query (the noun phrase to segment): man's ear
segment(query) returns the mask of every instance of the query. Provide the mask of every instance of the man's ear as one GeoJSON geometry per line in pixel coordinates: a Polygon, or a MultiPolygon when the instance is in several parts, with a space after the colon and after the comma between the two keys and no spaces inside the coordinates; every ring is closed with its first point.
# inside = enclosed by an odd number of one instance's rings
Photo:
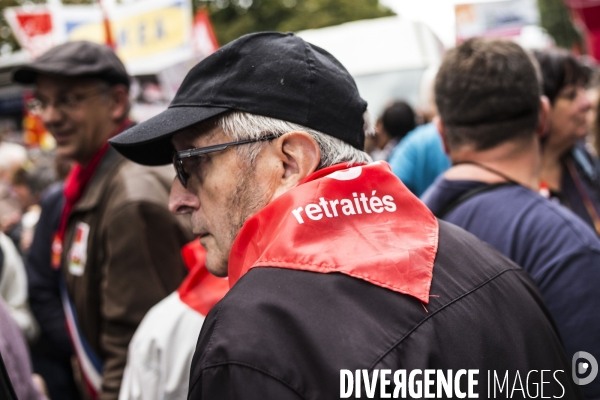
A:
{"type": "Polygon", "coordinates": [[[433,123],[435,124],[436,128],[440,135],[441,136],[443,145],[444,151],[447,155],[450,155],[450,152],[448,144],[447,133],[439,115],[436,115],[433,119],[433,123]]]}
{"type": "Polygon", "coordinates": [[[538,125],[536,130],[536,134],[539,139],[544,137],[548,134],[550,117],[551,110],[551,106],[548,97],[544,96],[541,96],[540,101],[540,108],[538,118],[538,125]]]}
{"type": "Polygon", "coordinates": [[[128,90],[126,86],[122,85],[114,85],[110,90],[110,97],[112,101],[111,117],[114,121],[118,122],[124,120],[128,115],[130,107],[129,96],[128,90]]]}
{"type": "Polygon", "coordinates": [[[278,158],[282,168],[279,169],[279,184],[274,194],[275,198],[296,186],[305,178],[316,171],[321,159],[321,151],[315,139],[310,134],[303,132],[295,131],[287,133],[275,141],[273,150],[278,158]]]}

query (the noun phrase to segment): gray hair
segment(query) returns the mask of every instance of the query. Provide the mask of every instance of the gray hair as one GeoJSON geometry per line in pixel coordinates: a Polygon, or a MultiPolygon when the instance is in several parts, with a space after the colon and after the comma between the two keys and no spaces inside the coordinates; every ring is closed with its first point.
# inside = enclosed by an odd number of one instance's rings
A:
{"type": "MultiPolygon", "coordinates": [[[[239,111],[234,111],[217,118],[216,123],[228,137],[235,141],[245,139],[252,139],[272,135],[281,136],[286,133],[296,131],[305,132],[315,139],[321,152],[321,159],[317,170],[330,166],[341,163],[356,164],[372,162],[369,155],[363,151],[357,149],[339,139],[307,127],[297,124],[277,119],[239,111]]],[[[252,166],[265,142],[260,142],[252,145],[237,147],[238,155],[243,156],[252,166]]],[[[365,126],[365,130],[371,129],[369,126],[365,126]]],[[[364,125],[370,125],[367,120],[364,125]]]]}

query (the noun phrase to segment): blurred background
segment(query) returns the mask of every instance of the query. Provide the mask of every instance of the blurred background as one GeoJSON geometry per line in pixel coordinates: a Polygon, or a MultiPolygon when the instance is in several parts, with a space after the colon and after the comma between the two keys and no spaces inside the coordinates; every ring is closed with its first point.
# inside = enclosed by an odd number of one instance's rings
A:
{"type": "Polygon", "coordinates": [[[189,68],[222,45],[246,33],[265,30],[292,31],[333,53],[347,68],[355,78],[362,96],[368,101],[371,113],[378,116],[392,100],[402,99],[415,109],[418,116],[427,120],[428,87],[445,49],[473,36],[508,37],[528,48],[562,47],[589,58],[592,63],[600,58],[600,0],[503,0],[497,1],[436,0],[69,0],[0,0],[0,140],[51,150],[54,142],[40,122],[26,111],[24,104],[31,95],[30,90],[10,83],[11,69],[38,56],[50,47],[66,41],[83,39],[106,44],[114,48],[136,80],[131,94],[134,100],[133,120],[146,120],[166,108],[189,68]]]}
{"type": "MultiPolygon", "coordinates": [[[[586,152],[577,159],[593,185],[596,202],[589,219],[600,236],[600,160],[590,157],[600,155],[600,123],[598,101],[600,89],[600,0],[185,0],[0,0],[0,238],[12,241],[12,267],[20,272],[22,293],[27,293],[27,275],[20,257],[27,259],[37,225],[45,230],[40,203],[49,194],[62,192],[61,183],[69,173],[72,163],[55,155],[55,142],[38,117],[26,109],[34,95],[33,88],[11,83],[13,69],[33,60],[52,47],[69,41],[86,40],[111,46],[123,61],[131,78],[131,119],[136,122],[145,121],[166,109],[189,69],[222,46],[244,34],[260,31],[291,31],[332,53],[348,70],[355,79],[361,96],[367,100],[376,130],[366,138],[365,150],[376,160],[388,160],[393,171],[417,197],[451,164],[432,119],[437,113],[433,97],[433,82],[445,50],[475,36],[511,39],[528,50],[562,48],[576,55],[592,78],[574,90],[569,102],[572,115],[584,122],[586,152]]],[[[32,316],[21,328],[31,345],[35,371],[51,377],[55,364],[44,364],[45,357],[52,358],[53,347],[42,340],[35,342],[35,322],[32,316]]],[[[10,264],[0,259],[0,302],[7,297],[2,288],[16,287],[12,281],[9,285],[1,268],[10,264]]],[[[70,368],[70,348],[67,342],[64,352],[70,368]]],[[[7,255],[7,245],[0,242],[0,249],[7,255]]],[[[27,299],[19,294],[24,309],[27,299]]],[[[589,203],[579,208],[587,213],[589,203]]],[[[37,254],[35,244],[30,254],[37,254]]],[[[567,150],[578,151],[578,146],[567,150]]]]}

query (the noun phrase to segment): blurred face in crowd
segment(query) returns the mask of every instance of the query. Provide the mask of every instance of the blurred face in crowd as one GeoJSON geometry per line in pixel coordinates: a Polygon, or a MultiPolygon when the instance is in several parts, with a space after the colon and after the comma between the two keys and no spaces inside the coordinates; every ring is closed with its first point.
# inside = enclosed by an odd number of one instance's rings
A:
{"type": "Polygon", "coordinates": [[[385,128],[382,121],[378,120],[376,123],[376,128],[374,138],[375,147],[378,149],[383,149],[387,143],[388,143],[391,138],[385,129],[385,128]]]}
{"type": "Polygon", "coordinates": [[[108,139],[128,111],[127,89],[122,85],[111,87],[104,83],[95,79],[73,78],[39,75],[36,80],[35,98],[37,99],[36,111],[40,116],[45,126],[55,139],[57,144],[57,155],[65,158],[74,160],[82,164],[86,164],[108,139]]]}
{"type": "MultiPolygon", "coordinates": [[[[307,133],[293,132],[263,144],[256,159],[252,164],[243,153],[236,150],[241,148],[233,146],[221,151],[207,154],[203,156],[184,159],[184,168],[189,177],[185,188],[178,179],[174,180],[171,190],[169,205],[170,211],[179,214],[190,214],[193,232],[200,237],[200,242],[207,251],[206,266],[211,273],[217,276],[227,276],[229,255],[233,243],[245,221],[278,196],[295,186],[305,177],[317,168],[320,157],[317,143],[307,133]]],[[[185,130],[174,135],[172,142],[177,151],[220,144],[232,141],[218,126],[209,122],[185,130]]]]}
{"type": "Polygon", "coordinates": [[[27,208],[34,204],[36,204],[36,200],[34,199],[32,194],[30,190],[26,185],[22,184],[12,185],[12,189],[18,198],[21,204],[23,212],[24,210],[25,212],[27,208]]]}
{"type": "Polygon", "coordinates": [[[561,90],[556,97],[551,111],[547,146],[565,151],[569,150],[575,143],[579,139],[583,138],[587,133],[588,129],[587,120],[587,115],[591,107],[591,103],[584,88],[580,86],[568,85],[561,90]]]}

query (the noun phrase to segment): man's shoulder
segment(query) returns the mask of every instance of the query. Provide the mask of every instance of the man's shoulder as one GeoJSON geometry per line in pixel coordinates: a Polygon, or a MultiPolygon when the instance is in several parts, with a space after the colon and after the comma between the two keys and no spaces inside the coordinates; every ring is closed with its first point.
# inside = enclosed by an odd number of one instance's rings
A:
{"type": "Polygon", "coordinates": [[[150,167],[137,164],[125,159],[114,172],[107,179],[99,181],[101,186],[91,188],[95,194],[91,195],[101,207],[91,212],[95,214],[104,216],[104,226],[122,220],[127,220],[131,218],[136,220],[145,221],[156,229],[160,227],[170,229],[177,229],[184,233],[185,237],[177,240],[183,240],[181,245],[192,240],[191,229],[188,219],[183,216],[172,214],[168,209],[170,186],[175,174],[171,166],[150,167]]]}
{"type": "Polygon", "coordinates": [[[455,225],[439,219],[439,236],[438,249],[434,271],[434,284],[436,277],[443,282],[445,290],[450,290],[454,285],[456,289],[450,297],[458,297],[474,288],[482,285],[505,273],[515,273],[520,276],[523,272],[521,268],[494,248],[469,232],[455,225]],[[453,285],[444,285],[445,280],[453,281],[453,285]]]}
{"type": "Polygon", "coordinates": [[[300,394],[318,388],[324,393],[332,393],[340,368],[368,368],[404,333],[410,330],[408,321],[403,325],[395,316],[407,316],[411,310],[424,313],[419,301],[339,273],[326,274],[270,267],[257,267],[246,273],[210,312],[202,329],[192,364],[190,387],[215,368],[224,367],[249,369],[259,374],[276,379],[300,394]],[[395,313],[386,312],[392,301],[395,313]]]}
{"type": "MultiPolygon", "coordinates": [[[[545,198],[532,190],[519,186],[505,186],[471,197],[450,210],[443,218],[449,222],[464,228],[520,265],[539,282],[541,275],[554,274],[558,270],[567,266],[571,269],[581,270],[587,268],[592,260],[600,260],[600,241],[587,224],[569,210],[545,198]]],[[[427,193],[424,200],[434,213],[453,201],[452,197],[460,196],[470,188],[459,189],[457,194],[451,194],[462,182],[445,181],[444,185],[427,193]]]]}
{"type": "MultiPolygon", "coordinates": [[[[426,310],[418,299],[339,273],[325,274],[281,268],[260,267],[250,270],[211,311],[202,332],[199,347],[205,350],[201,363],[205,366],[228,362],[251,364],[257,362],[260,368],[269,366],[269,353],[273,351],[272,360],[286,359],[294,366],[294,359],[323,354],[333,354],[331,361],[340,365],[364,366],[378,357],[435,312],[451,303],[460,302],[473,290],[484,287],[505,273],[519,275],[514,280],[526,279],[519,267],[467,232],[440,221],[440,245],[434,268],[433,282],[431,292],[437,297],[426,310]],[[353,346],[353,355],[344,354],[347,345],[353,346]],[[265,349],[258,359],[255,349],[265,349]]],[[[529,292],[522,287],[513,289],[526,297],[529,292]]],[[[443,319],[434,316],[431,323],[443,325],[443,319]]],[[[488,305],[479,303],[484,309],[488,305]]]]}
{"type": "MultiPolygon", "coordinates": [[[[526,240],[532,243],[540,243],[540,246],[547,249],[549,245],[563,248],[568,252],[600,252],[600,242],[595,234],[589,226],[575,214],[563,206],[545,198],[532,190],[519,186],[506,186],[474,197],[466,201],[459,212],[466,213],[484,214],[488,224],[493,226],[495,222],[505,221],[514,228],[503,233],[512,233],[516,240],[526,240]]],[[[496,234],[502,234],[503,230],[499,230],[496,234]]]]}
{"type": "Polygon", "coordinates": [[[439,139],[439,134],[436,127],[433,123],[430,123],[419,126],[412,131],[408,133],[404,139],[407,143],[416,144],[423,144],[433,142],[437,143],[439,139]]]}
{"type": "MultiPolygon", "coordinates": [[[[352,302],[359,303],[363,302],[372,303],[372,298],[377,298],[410,308],[416,304],[418,309],[423,310],[418,301],[411,297],[341,273],[320,273],[273,267],[256,267],[246,273],[215,307],[216,319],[230,323],[239,323],[244,320],[251,324],[256,320],[264,317],[271,318],[279,311],[285,312],[289,315],[297,315],[308,320],[317,316],[307,310],[312,306],[317,307],[321,304],[329,304],[325,310],[320,310],[319,314],[336,313],[335,308],[350,310],[348,317],[361,309],[349,307],[352,302]]],[[[505,272],[522,272],[521,268],[487,244],[468,232],[452,224],[440,220],[438,248],[433,271],[434,287],[439,279],[446,289],[454,286],[454,292],[447,291],[445,298],[449,301],[453,301],[475,287],[480,286],[494,277],[505,272]],[[441,274],[445,270],[450,270],[447,276],[441,274]]],[[[385,310],[377,308],[378,313],[385,314],[385,310]]],[[[362,310],[368,313],[374,310],[362,310]]]]}
{"type": "Polygon", "coordinates": [[[172,168],[168,166],[152,167],[140,165],[128,160],[124,160],[119,166],[117,170],[106,180],[106,191],[111,193],[111,198],[116,197],[120,203],[125,202],[143,202],[158,203],[162,204],[166,207],[170,186],[175,175],[172,168]]]}
{"type": "Polygon", "coordinates": [[[162,205],[166,209],[170,187],[175,174],[171,166],[151,167],[140,165],[128,160],[111,148],[107,152],[95,172],[93,177],[82,198],[78,203],[78,208],[87,210],[94,208],[99,204],[103,204],[109,208],[113,206],[119,208],[123,205],[134,202],[142,202],[162,205]]]}
{"type": "Polygon", "coordinates": [[[151,398],[158,398],[162,395],[169,398],[184,398],[189,378],[189,365],[191,361],[200,329],[204,320],[203,316],[189,307],[180,300],[178,293],[174,292],[150,309],[137,329],[129,345],[127,364],[122,382],[120,398],[138,397],[140,392],[145,394],[151,398]],[[152,388],[160,388],[157,392],[151,393],[152,388]]]}
{"type": "Polygon", "coordinates": [[[438,177],[420,197],[420,198],[434,214],[438,216],[443,210],[462,196],[462,195],[483,185],[485,183],[475,181],[465,180],[449,180],[442,175],[438,177]]]}
{"type": "MultiPolygon", "coordinates": [[[[325,274],[271,267],[257,267],[246,273],[208,315],[201,332],[192,366],[192,386],[207,371],[217,368],[249,368],[284,382],[299,393],[305,388],[319,387],[318,382],[339,383],[339,369],[362,369],[382,365],[395,369],[411,366],[417,368],[456,368],[463,358],[457,353],[446,357],[436,338],[436,332],[453,332],[447,342],[456,342],[465,348],[471,339],[501,341],[500,332],[506,331],[505,327],[515,323],[515,315],[539,329],[538,335],[553,341],[553,330],[542,310],[541,301],[531,280],[522,269],[470,234],[450,224],[440,222],[439,252],[434,265],[430,302],[424,305],[418,299],[339,273],[325,274]],[[496,319],[488,315],[502,315],[496,319]]],[[[523,324],[511,328],[527,336],[527,344],[532,341],[523,324]]],[[[490,358],[489,351],[484,349],[477,356],[490,358]]]]}

